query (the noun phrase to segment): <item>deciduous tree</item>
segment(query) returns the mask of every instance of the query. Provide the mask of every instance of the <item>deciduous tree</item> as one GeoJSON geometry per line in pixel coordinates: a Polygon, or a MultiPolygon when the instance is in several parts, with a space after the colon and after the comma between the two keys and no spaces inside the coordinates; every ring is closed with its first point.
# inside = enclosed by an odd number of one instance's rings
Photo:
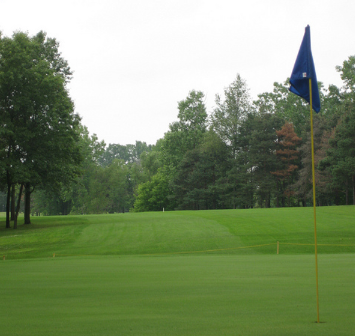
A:
{"type": "MultiPolygon", "coordinates": [[[[68,93],[66,85],[71,78],[72,73],[67,63],[60,54],[58,42],[52,38],[47,38],[45,33],[41,32],[31,38],[27,33],[17,32],[10,38],[0,37],[0,113],[2,147],[6,154],[4,160],[6,178],[9,190],[12,183],[24,183],[26,200],[25,215],[25,224],[30,223],[30,195],[34,187],[48,187],[55,188],[58,184],[72,181],[78,173],[77,167],[81,159],[77,144],[79,136],[78,126],[80,122],[79,116],[74,113],[74,105],[68,93]]],[[[10,227],[7,219],[6,227],[10,227]]]]}
{"type": "Polygon", "coordinates": [[[299,153],[297,147],[300,143],[302,139],[295,134],[294,128],[292,123],[286,122],[280,130],[276,132],[278,139],[278,145],[279,149],[277,149],[276,154],[279,159],[279,169],[270,173],[276,176],[279,183],[279,193],[282,202],[282,206],[285,206],[285,197],[289,198],[288,199],[288,204],[290,207],[290,202],[291,196],[295,193],[290,189],[288,188],[293,181],[292,177],[293,178],[298,167],[299,153]]]}

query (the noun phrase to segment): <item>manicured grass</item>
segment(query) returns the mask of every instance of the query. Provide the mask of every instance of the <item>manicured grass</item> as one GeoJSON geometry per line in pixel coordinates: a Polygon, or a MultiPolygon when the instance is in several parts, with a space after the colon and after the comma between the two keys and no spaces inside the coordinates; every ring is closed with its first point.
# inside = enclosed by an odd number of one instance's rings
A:
{"type": "Polygon", "coordinates": [[[77,257],[4,261],[0,267],[0,314],[1,336],[23,335],[169,335],[352,335],[355,325],[353,314],[355,310],[355,284],[354,256],[349,254],[325,255],[319,257],[320,281],[320,315],[322,323],[316,324],[316,311],[314,269],[314,258],[309,255],[195,255],[173,256],[119,256],[77,257]]]}
{"type": "Polygon", "coordinates": [[[5,256],[7,260],[0,260],[0,334],[5,335],[244,335],[351,335],[355,327],[353,313],[355,309],[355,271],[354,267],[355,247],[355,206],[317,208],[318,228],[320,319],[323,323],[317,324],[315,280],[313,208],[307,208],[165,212],[87,216],[32,217],[32,225],[20,225],[18,230],[5,229],[4,217],[0,217],[0,256],[5,256]],[[276,241],[280,241],[280,255],[276,255],[276,241]]]}
{"type": "MultiPolygon", "coordinates": [[[[0,221],[0,255],[5,255],[7,259],[43,257],[51,257],[55,252],[57,256],[90,255],[125,255],[200,252],[231,254],[276,254],[276,242],[280,241],[280,254],[308,254],[314,252],[313,208],[286,208],[278,209],[231,210],[133,213],[106,215],[78,216],[32,217],[32,225],[20,225],[18,230],[4,229],[5,223],[0,221]]],[[[355,253],[355,206],[346,207],[322,207],[317,209],[318,253],[355,253]]]]}

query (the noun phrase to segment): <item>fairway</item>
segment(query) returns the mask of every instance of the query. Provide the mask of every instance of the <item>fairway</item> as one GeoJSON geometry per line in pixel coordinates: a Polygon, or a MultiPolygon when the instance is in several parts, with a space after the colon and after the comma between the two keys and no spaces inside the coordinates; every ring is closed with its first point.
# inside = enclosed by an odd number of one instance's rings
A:
{"type": "Polygon", "coordinates": [[[20,226],[18,231],[0,229],[0,250],[7,260],[0,260],[0,315],[1,335],[248,335],[352,335],[355,325],[355,271],[354,267],[355,237],[354,219],[355,207],[319,208],[319,274],[320,320],[325,323],[316,324],[315,277],[312,216],[312,210],[307,208],[172,212],[89,216],[45,217],[34,218],[30,226],[20,226]],[[276,241],[280,241],[280,254],[276,255],[276,241]]]}

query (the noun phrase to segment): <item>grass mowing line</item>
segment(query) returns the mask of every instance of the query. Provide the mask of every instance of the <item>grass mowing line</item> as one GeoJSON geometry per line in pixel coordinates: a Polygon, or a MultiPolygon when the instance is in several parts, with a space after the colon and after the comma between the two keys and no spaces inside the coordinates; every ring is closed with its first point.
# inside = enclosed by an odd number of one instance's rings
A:
{"type": "Polygon", "coordinates": [[[276,245],[276,243],[272,243],[268,244],[264,244],[249,246],[238,247],[221,249],[215,249],[196,251],[190,251],[174,252],[160,253],[142,254],[145,255],[149,256],[156,255],[165,255],[170,254],[168,255],[175,254],[187,254],[202,253],[211,252],[224,251],[231,250],[242,249],[258,247],[265,246],[276,245]]]}
{"type": "Polygon", "coordinates": [[[230,250],[243,249],[257,247],[265,246],[276,245],[276,243],[272,243],[270,244],[264,244],[249,246],[238,247],[221,249],[213,249],[197,251],[186,251],[176,252],[162,253],[144,254],[145,255],[150,256],[148,255],[171,254],[186,254],[203,253],[208,252],[225,251],[230,250]]]}
{"type": "MultiPolygon", "coordinates": [[[[276,245],[276,243],[272,243],[270,244],[264,244],[249,246],[231,248],[221,249],[202,250],[200,251],[186,251],[176,252],[156,253],[140,254],[138,255],[145,256],[164,255],[185,254],[191,254],[200,253],[213,252],[230,250],[241,249],[252,248],[256,247],[265,246],[276,245]]],[[[99,255],[81,254],[59,254],[55,253],[55,256],[46,258],[65,257],[94,257],[99,255]]]]}
{"type": "MultiPolygon", "coordinates": [[[[268,244],[264,244],[249,246],[231,248],[219,249],[204,250],[198,251],[185,251],[177,252],[155,253],[141,254],[139,255],[146,256],[163,255],[186,254],[205,253],[210,252],[214,252],[232,250],[251,248],[265,246],[278,245],[275,243],[270,243],[268,244]]],[[[55,256],[54,257],[50,256],[44,258],[65,257],[93,257],[98,255],[90,254],[55,254],[55,256]]],[[[314,246],[314,244],[291,243],[280,243],[280,245],[289,245],[310,246],[314,246]]],[[[337,244],[316,244],[319,246],[349,246],[354,247],[355,245],[337,244]]],[[[16,253],[23,253],[30,252],[32,251],[19,251],[16,253]]],[[[6,253],[4,256],[7,257],[6,253]]]]}
{"type": "MultiPolygon", "coordinates": [[[[355,247],[355,245],[343,244],[327,244],[317,243],[317,246],[338,246],[338,247],[340,246],[355,247]]],[[[307,246],[313,246],[316,244],[312,243],[314,244],[298,243],[281,243],[281,242],[278,244],[283,245],[297,245],[304,246],[302,245],[307,246]]]]}

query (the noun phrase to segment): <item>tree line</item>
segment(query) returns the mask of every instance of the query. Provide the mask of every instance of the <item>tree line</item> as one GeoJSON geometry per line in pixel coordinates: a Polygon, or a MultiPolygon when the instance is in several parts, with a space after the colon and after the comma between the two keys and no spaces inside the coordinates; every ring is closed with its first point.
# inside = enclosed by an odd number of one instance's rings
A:
{"type": "MultiPolygon", "coordinates": [[[[188,97],[178,104],[178,121],[170,125],[157,150],[161,166],[150,180],[138,186],[134,210],[141,211],[168,209],[212,209],[298,206],[307,206],[312,204],[312,187],[310,121],[309,106],[300,98],[290,93],[288,81],[284,83],[274,83],[273,91],[260,94],[255,102],[251,102],[245,80],[238,76],[224,91],[223,96],[216,96],[214,109],[208,118],[202,92],[191,91],[188,97]]],[[[317,205],[355,204],[355,111],[354,107],[355,81],[355,57],[352,56],[337,68],[344,83],[342,89],[331,84],[327,89],[319,82],[322,110],[314,116],[314,127],[317,205]]]]}
{"type": "MultiPolygon", "coordinates": [[[[288,83],[274,83],[273,91],[260,94],[255,102],[251,100],[246,82],[240,75],[215,98],[215,106],[212,111],[207,111],[203,92],[192,90],[184,100],[178,102],[178,120],[172,123],[162,139],[151,145],[138,141],[132,145],[106,144],[90,133],[81,123],[67,89],[72,73],[68,65],[59,52],[57,41],[41,32],[32,38],[24,33],[15,33],[12,38],[0,37],[0,103],[1,119],[0,142],[0,184],[7,214],[6,226],[10,227],[11,218],[15,221],[22,206],[25,213],[25,224],[30,222],[30,213],[47,215],[68,214],[110,213],[132,211],[155,211],[181,209],[214,209],[266,207],[307,206],[312,204],[312,184],[309,106],[300,98],[290,93],[288,83]]],[[[327,88],[319,83],[322,110],[314,116],[314,125],[317,205],[355,204],[355,56],[351,56],[336,68],[345,84],[341,88],[331,85],[327,88]]]]}
{"type": "MultiPolygon", "coordinates": [[[[39,212],[51,214],[62,213],[103,213],[133,211],[156,211],[182,209],[186,210],[267,207],[308,206],[312,204],[312,184],[309,106],[288,91],[289,83],[274,83],[273,91],[261,94],[255,102],[251,101],[245,81],[239,76],[225,89],[222,96],[216,95],[214,110],[208,115],[204,101],[204,93],[192,90],[186,98],[178,103],[178,121],[171,123],[163,138],[153,146],[138,141],[133,145],[104,144],[86,131],[86,148],[91,148],[86,156],[82,175],[61,198],[47,195],[45,190],[35,198],[34,208],[39,212]]],[[[326,89],[320,84],[322,111],[314,116],[314,125],[317,201],[318,205],[354,204],[355,197],[355,111],[353,107],[354,96],[355,58],[350,56],[338,70],[345,84],[342,89],[332,85],[326,89]]]]}

